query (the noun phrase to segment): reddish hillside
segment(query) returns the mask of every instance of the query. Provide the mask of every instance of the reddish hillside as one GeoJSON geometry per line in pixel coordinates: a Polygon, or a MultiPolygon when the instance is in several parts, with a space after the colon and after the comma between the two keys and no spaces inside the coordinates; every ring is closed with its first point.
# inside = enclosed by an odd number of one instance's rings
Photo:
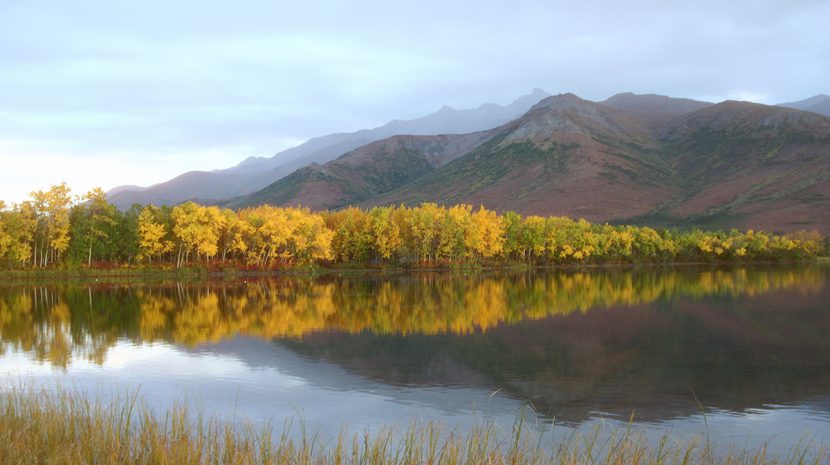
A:
{"type": "Polygon", "coordinates": [[[232,206],[266,203],[307,205],[313,208],[338,208],[355,203],[364,206],[424,202],[481,204],[500,210],[514,210],[525,214],[564,215],[598,221],[627,221],[665,226],[687,226],[758,228],[786,231],[815,228],[830,234],[830,118],[804,111],[740,102],[724,102],[718,105],[652,95],[621,94],[601,103],[586,101],[569,93],[545,99],[518,119],[489,131],[466,135],[424,136],[400,136],[369,144],[327,164],[307,167],[251,196],[237,200],[232,206]]]}

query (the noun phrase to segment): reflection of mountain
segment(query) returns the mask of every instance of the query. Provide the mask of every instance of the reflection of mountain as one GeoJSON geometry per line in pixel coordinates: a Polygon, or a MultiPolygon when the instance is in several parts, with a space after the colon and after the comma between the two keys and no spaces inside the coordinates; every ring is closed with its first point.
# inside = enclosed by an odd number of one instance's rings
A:
{"type": "MultiPolygon", "coordinates": [[[[448,385],[440,382],[425,382],[412,385],[405,389],[381,379],[374,379],[336,363],[318,358],[310,358],[280,341],[267,341],[255,338],[239,337],[226,341],[198,346],[195,350],[202,354],[231,356],[253,369],[274,369],[285,375],[295,378],[316,389],[332,391],[347,391],[371,393],[373,397],[393,400],[396,405],[413,404],[435,408],[445,413],[458,413],[469,411],[473,399],[486,399],[490,393],[485,390],[491,383],[482,380],[474,381],[475,373],[463,366],[455,366],[459,382],[450,384],[456,389],[442,389],[448,385]]],[[[504,415],[509,418],[517,414],[519,407],[515,401],[503,398],[487,402],[487,413],[504,415]]],[[[405,366],[409,361],[399,360],[405,366]]]]}
{"type": "Polygon", "coordinates": [[[642,270],[622,272],[488,273],[467,275],[448,273],[413,273],[396,276],[328,277],[317,279],[287,279],[244,282],[107,287],[10,287],[0,290],[0,337],[17,348],[35,353],[37,358],[62,367],[80,353],[98,362],[119,337],[137,341],[167,341],[188,345],[219,341],[241,334],[264,338],[301,337],[324,331],[382,334],[466,334],[492,330],[500,325],[567,315],[605,307],[642,304],[680,297],[699,297],[717,295],[763,294],[776,289],[818,290],[825,280],[825,269],[816,267],[789,269],[642,270]]]}
{"type": "Polygon", "coordinates": [[[370,379],[396,385],[470,385],[503,392],[518,399],[531,401],[538,412],[565,422],[579,422],[595,411],[626,418],[633,412],[639,420],[655,420],[695,414],[698,410],[692,389],[705,405],[734,412],[768,405],[796,403],[830,392],[830,318],[823,303],[830,300],[830,289],[825,287],[818,295],[787,291],[775,291],[760,299],[749,297],[709,297],[696,301],[684,299],[671,305],[660,303],[621,310],[614,308],[523,322],[461,337],[447,335],[402,337],[333,333],[312,335],[300,341],[280,342],[301,354],[339,364],[370,379]]]}
{"type": "MultiPolygon", "coordinates": [[[[100,363],[118,339],[137,342],[170,341],[206,352],[233,354],[251,367],[270,367],[327,389],[372,390],[397,399],[399,387],[454,387],[459,392],[500,392],[517,400],[530,400],[538,411],[563,421],[578,422],[595,410],[625,417],[634,409],[641,420],[695,414],[692,388],[706,405],[735,411],[772,403],[792,403],[830,392],[830,316],[825,309],[830,297],[825,267],[703,270],[699,269],[598,272],[498,273],[475,275],[432,273],[347,278],[297,279],[218,283],[82,288],[78,286],[0,288],[0,348],[24,351],[55,366],[65,366],[81,355],[100,363]]],[[[451,402],[420,398],[416,401],[449,411],[451,402]]]]}
{"type": "MultiPolygon", "coordinates": [[[[465,365],[459,364],[451,358],[424,347],[425,350],[401,350],[405,346],[397,336],[372,338],[371,334],[367,337],[366,352],[379,351],[373,353],[384,358],[385,362],[380,364],[368,359],[372,366],[355,370],[346,364],[347,372],[336,357],[323,356],[302,350],[307,345],[303,341],[284,339],[266,340],[243,336],[215,343],[205,344],[189,349],[194,352],[233,356],[252,368],[277,368],[285,374],[309,381],[316,386],[336,390],[366,390],[377,383],[399,387],[412,386],[453,386],[484,387],[490,384],[465,365]],[[370,372],[373,367],[384,367],[384,376],[373,376],[370,372]],[[418,378],[409,378],[410,374],[418,378]]],[[[429,341],[430,337],[411,336],[403,339],[429,341]]],[[[333,334],[326,334],[321,340],[340,340],[333,334]],[[335,336],[331,339],[326,336],[335,336]]],[[[337,348],[336,352],[352,353],[349,348],[337,348]]],[[[319,340],[314,336],[311,344],[319,340]]]]}

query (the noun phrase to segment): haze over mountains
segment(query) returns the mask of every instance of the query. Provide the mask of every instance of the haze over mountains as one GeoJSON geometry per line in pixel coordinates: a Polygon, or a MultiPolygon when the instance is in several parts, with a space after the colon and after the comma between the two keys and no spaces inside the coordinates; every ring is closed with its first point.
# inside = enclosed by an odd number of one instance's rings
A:
{"type": "Polygon", "coordinates": [[[296,147],[285,150],[269,158],[250,157],[235,167],[208,172],[192,171],[165,182],[144,188],[136,186],[120,186],[108,191],[110,201],[120,208],[126,208],[135,203],[144,204],[173,205],[189,200],[198,199],[219,201],[247,194],[263,188],[298,169],[313,163],[325,163],[347,152],[372,142],[398,134],[427,135],[449,133],[468,133],[492,128],[518,117],[549,94],[540,89],[535,89],[529,94],[521,97],[508,105],[484,104],[474,109],[457,110],[446,106],[434,113],[414,120],[396,120],[374,129],[366,129],[349,133],[340,133],[314,138],[296,147]]]}
{"type": "Polygon", "coordinates": [[[759,228],[781,231],[815,228],[830,233],[830,118],[819,114],[830,101],[826,95],[776,106],[730,101],[716,104],[656,95],[618,94],[602,102],[587,101],[569,93],[551,97],[537,89],[508,106],[488,104],[472,110],[456,110],[446,107],[426,117],[409,121],[395,121],[379,128],[318,138],[270,158],[250,158],[234,168],[208,173],[190,172],[169,182],[139,191],[124,188],[110,197],[121,208],[133,203],[177,203],[191,198],[236,208],[261,204],[308,206],[313,209],[335,209],[350,205],[369,206],[427,202],[481,204],[501,211],[514,210],[524,214],[564,215],[602,222],[631,222],[664,226],[685,226],[759,228]]]}
{"type": "Polygon", "coordinates": [[[773,229],[786,231],[814,228],[830,232],[830,118],[815,113],[782,107],[731,101],[714,104],[654,95],[619,94],[599,104],[567,93],[542,100],[521,117],[496,128],[472,134],[433,136],[396,136],[361,147],[330,162],[303,168],[258,192],[226,203],[238,207],[261,204],[302,205],[315,209],[335,209],[350,205],[416,204],[422,202],[482,204],[498,210],[514,210],[524,214],[563,215],[597,221],[626,221],[664,226],[687,225],[773,229]]]}

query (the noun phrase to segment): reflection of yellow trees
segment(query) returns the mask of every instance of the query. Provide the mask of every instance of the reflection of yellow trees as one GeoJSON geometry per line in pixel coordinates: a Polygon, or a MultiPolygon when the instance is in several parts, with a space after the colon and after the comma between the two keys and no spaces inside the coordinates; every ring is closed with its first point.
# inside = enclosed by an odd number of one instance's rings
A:
{"type": "Polygon", "coordinates": [[[11,343],[13,349],[27,351],[31,351],[35,345],[34,338],[36,334],[34,321],[35,315],[33,311],[31,299],[28,294],[16,294],[10,296],[6,299],[0,299],[0,335],[2,335],[4,344],[0,346],[0,350],[5,350],[6,346],[11,343]]]}
{"type": "MultiPolygon", "coordinates": [[[[33,353],[36,358],[58,366],[66,366],[73,355],[81,355],[101,364],[107,349],[124,336],[136,342],[168,341],[189,345],[218,341],[239,334],[263,338],[300,337],[317,331],[368,332],[379,334],[412,334],[465,333],[487,330],[501,324],[588,311],[593,308],[642,304],[677,297],[759,295],[781,289],[816,292],[824,285],[825,275],[821,267],[770,271],[747,269],[692,271],[589,272],[495,276],[484,275],[418,274],[392,279],[280,280],[239,283],[142,288],[135,291],[136,311],[103,323],[85,299],[66,297],[70,293],[42,288],[9,288],[0,293],[0,334],[4,346],[33,353]]],[[[120,312],[115,299],[111,312],[120,312]]]]}
{"type": "Polygon", "coordinates": [[[72,344],[69,333],[70,308],[65,302],[58,300],[52,300],[52,296],[46,291],[33,296],[28,293],[15,293],[8,299],[0,300],[0,335],[3,341],[3,346],[11,346],[14,350],[30,352],[39,360],[46,361],[55,366],[66,367],[71,357],[72,344]],[[42,313],[37,311],[38,307],[48,307],[48,312],[42,313]],[[48,298],[47,302],[38,302],[37,299],[48,298]]]}

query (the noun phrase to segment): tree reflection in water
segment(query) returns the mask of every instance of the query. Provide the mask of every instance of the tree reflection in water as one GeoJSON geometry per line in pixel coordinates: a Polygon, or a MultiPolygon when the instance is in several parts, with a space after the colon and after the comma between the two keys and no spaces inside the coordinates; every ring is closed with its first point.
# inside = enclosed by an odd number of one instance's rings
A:
{"type": "Polygon", "coordinates": [[[454,274],[450,273],[411,273],[392,276],[377,275],[200,283],[22,286],[0,286],[0,350],[25,353],[60,370],[79,357],[100,364],[106,360],[108,350],[121,340],[138,345],[162,341],[188,347],[213,343],[240,335],[273,340],[297,353],[338,364],[359,375],[394,386],[462,385],[502,391],[509,396],[531,401],[538,412],[577,423],[594,410],[626,418],[633,409],[641,421],[696,413],[690,392],[693,388],[708,406],[738,411],[771,403],[794,403],[830,392],[830,298],[825,267],[764,268],[454,274]]]}

